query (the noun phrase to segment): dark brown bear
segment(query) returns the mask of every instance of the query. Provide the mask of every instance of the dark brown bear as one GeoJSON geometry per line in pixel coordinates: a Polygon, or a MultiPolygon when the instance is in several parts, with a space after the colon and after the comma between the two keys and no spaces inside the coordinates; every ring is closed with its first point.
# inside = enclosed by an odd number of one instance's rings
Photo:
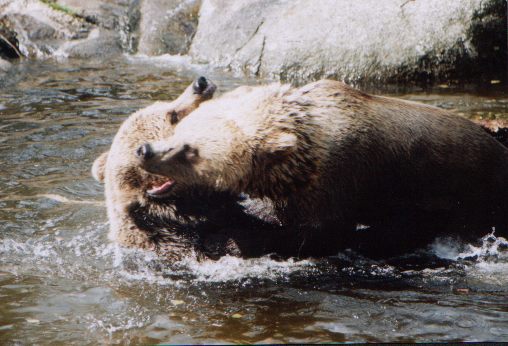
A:
{"type": "Polygon", "coordinates": [[[254,197],[267,197],[275,202],[277,214],[286,228],[303,232],[301,247],[311,253],[323,254],[334,253],[339,243],[348,243],[358,223],[372,227],[364,233],[382,230],[375,246],[382,250],[390,241],[394,248],[422,244],[439,234],[452,233],[470,237],[485,234],[495,227],[498,234],[506,234],[508,227],[508,150],[480,127],[466,119],[439,108],[392,98],[368,95],[339,82],[324,80],[297,89],[279,84],[257,87],[242,87],[204,104],[177,125],[173,135],[144,146],[139,156],[141,166],[152,173],[161,174],[180,184],[188,186],[202,186],[233,193],[245,192],[254,197]]]}

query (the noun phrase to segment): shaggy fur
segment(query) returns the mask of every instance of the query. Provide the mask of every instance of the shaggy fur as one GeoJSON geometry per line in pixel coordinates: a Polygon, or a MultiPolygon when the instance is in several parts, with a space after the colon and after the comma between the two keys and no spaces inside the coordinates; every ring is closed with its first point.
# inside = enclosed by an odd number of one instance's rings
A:
{"type": "Polygon", "coordinates": [[[218,191],[245,192],[254,197],[267,197],[275,201],[277,214],[285,226],[308,230],[321,246],[349,238],[347,230],[361,224],[378,227],[406,237],[405,241],[414,243],[443,232],[453,232],[468,236],[489,231],[492,226],[505,235],[507,231],[508,149],[471,121],[435,107],[391,98],[368,95],[339,82],[324,80],[297,89],[277,84],[259,87],[242,87],[204,104],[176,126],[174,136],[152,142],[150,157],[140,157],[140,165],[148,171],[166,176],[185,186],[208,186],[218,191]]]}
{"type": "MultiPolygon", "coordinates": [[[[110,227],[109,238],[125,246],[154,250],[173,258],[197,251],[198,227],[206,221],[211,228],[225,218],[223,210],[231,210],[231,214],[243,212],[237,202],[239,198],[228,193],[208,193],[205,189],[197,190],[182,190],[176,185],[165,198],[155,198],[146,193],[154,186],[160,186],[168,179],[148,173],[138,167],[134,150],[147,141],[159,140],[171,135],[175,124],[205,101],[211,98],[215,90],[215,85],[207,80],[206,89],[200,90],[196,80],[182,95],[172,102],[158,102],[131,115],[121,126],[113,141],[110,150],[100,155],[93,164],[92,174],[97,181],[105,183],[105,194],[110,227]]],[[[221,251],[227,251],[225,244],[221,251]]]]}

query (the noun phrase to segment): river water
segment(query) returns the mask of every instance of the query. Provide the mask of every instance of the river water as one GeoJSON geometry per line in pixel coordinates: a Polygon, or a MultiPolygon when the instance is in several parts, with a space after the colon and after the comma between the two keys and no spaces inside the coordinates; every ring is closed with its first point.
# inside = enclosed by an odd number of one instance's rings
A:
{"type": "MultiPolygon", "coordinates": [[[[327,259],[274,261],[268,257],[245,260],[230,257],[199,263],[191,259],[172,264],[143,251],[123,249],[107,241],[107,220],[102,186],[94,181],[89,173],[93,160],[108,147],[121,122],[132,112],[155,101],[175,98],[197,75],[206,74],[224,91],[243,84],[259,82],[189,64],[185,58],[160,58],[125,57],[111,62],[29,61],[19,63],[0,83],[0,318],[0,344],[58,344],[221,343],[367,342],[382,341],[508,341],[508,242],[485,231],[486,237],[477,243],[466,244],[456,239],[441,239],[413,254],[388,260],[371,260],[347,251],[327,259]]],[[[494,84],[487,90],[474,87],[399,90],[372,88],[373,92],[392,95],[449,108],[469,117],[508,118],[508,93],[494,84]]]]}

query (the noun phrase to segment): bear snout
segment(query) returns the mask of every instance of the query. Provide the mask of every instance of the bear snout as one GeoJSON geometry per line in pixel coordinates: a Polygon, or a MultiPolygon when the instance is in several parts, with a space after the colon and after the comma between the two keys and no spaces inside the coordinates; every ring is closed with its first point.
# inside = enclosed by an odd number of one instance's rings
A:
{"type": "Polygon", "coordinates": [[[208,79],[206,77],[200,76],[193,84],[193,92],[198,95],[202,95],[205,97],[211,97],[215,91],[216,89],[216,85],[208,79]]]}
{"type": "Polygon", "coordinates": [[[194,84],[193,88],[196,93],[200,94],[205,90],[208,85],[208,82],[206,78],[202,76],[198,78],[194,84]]]}
{"type": "Polygon", "coordinates": [[[198,156],[198,150],[194,148],[188,144],[182,144],[169,148],[167,148],[163,157],[163,161],[167,164],[171,163],[173,164],[183,164],[194,163],[198,156]]]}
{"type": "Polygon", "coordinates": [[[141,159],[146,160],[147,160],[153,157],[154,156],[154,152],[152,147],[150,144],[146,143],[142,145],[136,150],[136,156],[141,159]]]}
{"type": "Polygon", "coordinates": [[[182,144],[170,147],[167,146],[161,147],[160,143],[156,143],[153,145],[149,143],[145,143],[136,149],[136,155],[140,161],[147,163],[150,161],[152,166],[156,162],[163,163],[164,165],[182,163],[193,163],[197,160],[199,153],[197,149],[188,144],[182,144]],[[157,156],[157,160],[153,159],[157,156]]]}

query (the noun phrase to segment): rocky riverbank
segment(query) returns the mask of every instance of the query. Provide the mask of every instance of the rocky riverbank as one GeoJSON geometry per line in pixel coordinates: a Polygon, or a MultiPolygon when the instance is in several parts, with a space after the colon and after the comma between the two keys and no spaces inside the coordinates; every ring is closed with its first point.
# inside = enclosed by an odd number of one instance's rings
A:
{"type": "Polygon", "coordinates": [[[340,0],[291,1],[279,0],[104,0],[0,0],[0,71],[9,69],[11,61],[22,58],[104,58],[121,53],[190,55],[194,61],[251,75],[302,83],[321,78],[331,78],[353,82],[375,82],[431,83],[461,81],[506,82],[507,51],[506,0],[387,0],[383,1],[371,0],[356,1],[340,0]]]}

